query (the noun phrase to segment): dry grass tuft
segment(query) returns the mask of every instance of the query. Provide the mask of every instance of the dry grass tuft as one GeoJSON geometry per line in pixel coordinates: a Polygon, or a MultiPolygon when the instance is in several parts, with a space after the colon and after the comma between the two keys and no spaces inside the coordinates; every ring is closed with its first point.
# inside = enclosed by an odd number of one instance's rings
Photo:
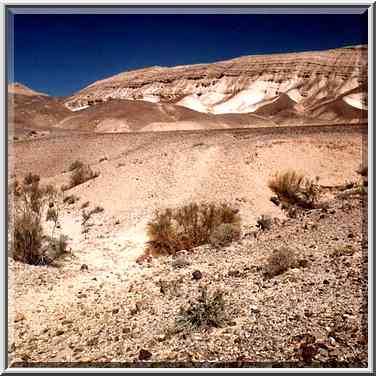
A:
{"type": "Polygon", "coordinates": [[[283,247],[283,248],[275,250],[273,252],[268,259],[267,263],[265,266],[265,277],[272,278],[278,275],[282,274],[289,269],[294,267],[298,265],[298,261],[294,252],[287,248],[283,247]]]}
{"type": "Polygon", "coordinates": [[[215,230],[222,224],[229,224],[233,226],[232,233],[234,237],[237,231],[236,228],[240,229],[240,217],[237,210],[226,204],[217,205],[213,203],[208,204],[202,203],[201,204],[194,203],[175,209],[168,209],[156,212],[153,219],[147,224],[148,248],[151,254],[156,255],[168,255],[175,254],[180,250],[188,250],[201,245],[210,243],[210,239],[215,230]]]}
{"type": "Polygon", "coordinates": [[[14,185],[14,203],[13,234],[13,240],[11,250],[12,257],[16,260],[35,265],[45,265],[51,263],[65,251],[66,245],[66,241],[61,238],[57,241],[54,237],[54,232],[58,221],[59,215],[58,195],[57,191],[53,186],[49,185],[41,187],[39,183],[40,179],[38,175],[28,174],[22,185],[17,182],[14,185]],[[45,235],[42,225],[42,217],[46,214],[46,221],[53,221],[53,227],[50,235],[45,235]]]}
{"type": "Polygon", "coordinates": [[[89,165],[80,165],[79,167],[75,168],[72,172],[70,179],[70,183],[68,187],[67,188],[69,189],[81,184],[87,181],[95,178],[99,176],[99,172],[94,172],[89,165]]]}
{"type": "Polygon", "coordinates": [[[304,175],[291,170],[280,173],[278,173],[268,181],[268,187],[277,195],[280,200],[289,204],[296,205],[305,208],[314,208],[317,203],[319,196],[319,186],[314,181],[304,177],[304,175]]]}
{"type": "Polygon", "coordinates": [[[212,246],[218,248],[223,247],[229,244],[234,241],[240,240],[240,229],[239,225],[235,224],[227,223],[223,223],[214,229],[210,237],[209,241],[212,246]]]}
{"type": "Polygon", "coordinates": [[[75,161],[71,163],[68,170],[71,171],[72,171],[76,169],[81,168],[84,166],[83,162],[79,160],[75,160],[75,161]]]}

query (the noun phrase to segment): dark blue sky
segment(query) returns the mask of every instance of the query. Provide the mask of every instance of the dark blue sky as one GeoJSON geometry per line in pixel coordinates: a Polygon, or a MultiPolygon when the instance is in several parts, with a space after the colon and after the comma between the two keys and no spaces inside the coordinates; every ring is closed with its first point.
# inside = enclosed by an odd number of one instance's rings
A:
{"type": "Polygon", "coordinates": [[[128,70],[155,65],[166,66],[211,62],[247,55],[269,53],[326,49],[356,44],[367,43],[367,15],[185,15],[30,15],[14,15],[14,80],[22,83],[36,90],[55,95],[69,95],[95,81],[128,70]]]}

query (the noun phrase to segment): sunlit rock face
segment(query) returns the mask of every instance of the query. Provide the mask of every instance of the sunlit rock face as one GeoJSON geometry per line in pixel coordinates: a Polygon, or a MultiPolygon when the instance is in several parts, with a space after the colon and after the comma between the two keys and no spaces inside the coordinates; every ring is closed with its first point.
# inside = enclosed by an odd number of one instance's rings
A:
{"type": "Polygon", "coordinates": [[[293,118],[311,121],[317,120],[328,121],[356,120],[367,116],[367,46],[361,45],[324,51],[247,56],[210,64],[201,64],[172,67],[154,67],[121,73],[112,77],[95,82],[67,99],[65,105],[72,110],[76,110],[114,99],[126,99],[175,104],[204,113],[220,114],[231,113],[252,113],[273,118],[282,122],[293,118]]]}

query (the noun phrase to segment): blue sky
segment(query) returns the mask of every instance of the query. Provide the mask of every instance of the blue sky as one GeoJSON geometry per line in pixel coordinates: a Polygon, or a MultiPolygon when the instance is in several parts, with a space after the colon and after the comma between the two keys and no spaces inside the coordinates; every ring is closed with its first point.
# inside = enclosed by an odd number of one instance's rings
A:
{"type": "Polygon", "coordinates": [[[69,95],[95,81],[125,71],[154,65],[163,66],[212,62],[246,55],[296,51],[319,50],[357,44],[367,43],[367,15],[180,15],[35,15],[23,15],[15,14],[14,19],[14,80],[22,83],[36,90],[59,96],[69,95]]]}

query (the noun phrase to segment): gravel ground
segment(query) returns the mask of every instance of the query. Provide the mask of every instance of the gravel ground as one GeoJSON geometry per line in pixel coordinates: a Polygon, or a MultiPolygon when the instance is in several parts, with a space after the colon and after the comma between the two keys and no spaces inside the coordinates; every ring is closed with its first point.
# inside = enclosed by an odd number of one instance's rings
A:
{"type": "MultiPolygon", "coordinates": [[[[80,270],[82,256],[71,254],[57,267],[40,267],[25,265],[9,259],[10,290],[9,359],[12,367],[25,366],[45,366],[76,367],[80,366],[115,367],[162,365],[167,366],[251,366],[264,367],[268,366],[367,367],[367,266],[366,197],[348,195],[345,199],[331,198],[329,210],[316,209],[302,213],[295,219],[289,218],[276,221],[270,231],[258,231],[256,238],[251,230],[244,228],[241,241],[219,250],[205,245],[189,253],[183,252],[176,257],[160,257],[144,263],[122,262],[121,255],[132,249],[132,243],[119,249],[118,256],[113,251],[113,261],[99,265],[87,264],[89,270],[80,270]],[[176,322],[180,309],[196,301],[203,286],[211,294],[218,290],[222,291],[224,299],[223,322],[220,326],[182,327],[176,322]],[[284,246],[295,253],[301,265],[273,278],[265,278],[264,273],[270,253],[284,246]]],[[[106,252],[106,248],[88,239],[77,252],[106,252]]]]}

